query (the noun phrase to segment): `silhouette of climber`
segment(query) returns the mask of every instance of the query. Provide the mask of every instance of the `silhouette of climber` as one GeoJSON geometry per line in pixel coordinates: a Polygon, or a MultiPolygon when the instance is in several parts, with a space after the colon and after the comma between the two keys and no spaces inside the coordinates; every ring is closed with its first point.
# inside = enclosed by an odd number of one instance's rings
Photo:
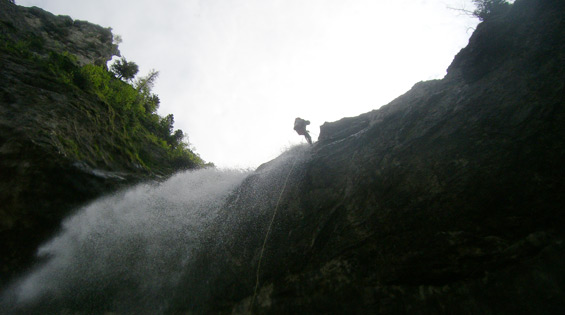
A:
{"type": "Polygon", "coordinates": [[[294,130],[300,135],[304,135],[307,141],[310,145],[312,145],[312,141],[311,137],[306,129],[306,126],[310,124],[310,121],[302,119],[298,117],[295,119],[294,126],[294,130]]]}

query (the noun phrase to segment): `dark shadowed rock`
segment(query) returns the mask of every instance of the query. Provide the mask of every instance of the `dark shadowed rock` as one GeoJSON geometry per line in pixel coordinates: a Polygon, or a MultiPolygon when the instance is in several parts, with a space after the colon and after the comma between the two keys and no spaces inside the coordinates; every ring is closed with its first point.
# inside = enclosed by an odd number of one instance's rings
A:
{"type": "Polygon", "coordinates": [[[163,158],[163,150],[157,145],[146,145],[141,152],[132,152],[130,145],[134,140],[125,136],[126,122],[131,118],[116,112],[115,108],[81,85],[80,65],[95,64],[105,67],[107,61],[119,52],[113,41],[110,29],[64,16],[57,16],[37,8],[24,8],[4,0],[0,0],[0,287],[14,275],[29,267],[38,245],[59,228],[60,221],[76,207],[105,193],[111,192],[144,179],[153,179],[173,173],[177,168],[163,158]],[[140,164],[140,155],[153,162],[150,166],[140,164]],[[58,66],[62,67],[68,77],[61,80],[61,71],[58,66]]]}
{"type": "MultiPolygon", "coordinates": [[[[565,1],[518,0],[506,14],[481,23],[465,48],[456,56],[445,79],[418,83],[407,93],[375,111],[322,125],[319,141],[312,146],[298,146],[256,169],[229,197],[224,208],[197,235],[198,246],[189,252],[190,262],[174,282],[173,296],[152,295],[151,299],[165,301],[161,305],[143,304],[145,296],[123,295],[122,305],[155,306],[154,312],[207,314],[224,313],[291,314],[297,313],[390,314],[561,314],[565,312],[564,226],[565,119],[565,1]]],[[[131,163],[108,164],[103,156],[86,164],[53,151],[39,149],[56,140],[45,126],[51,114],[64,115],[56,106],[68,97],[43,79],[31,101],[55,99],[47,113],[37,109],[17,126],[7,124],[22,108],[22,95],[4,92],[0,96],[6,102],[1,116],[0,169],[4,174],[16,174],[21,181],[3,182],[2,190],[20,192],[14,196],[3,194],[2,204],[24,200],[30,205],[27,210],[47,204],[54,210],[71,194],[79,198],[105,190],[135,171],[131,163]],[[49,196],[41,194],[54,178],[61,181],[49,196]],[[35,122],[43,128],[30,128],[35,122]]],[[[113,304],[117,296],[102,290],[89,295],[50,296],[29,308],[43,314],[48,306],[61,313],[128,312],[113,304]]],[[[6,80],[32,81],[25,64],[6,61],[6,80]]],[[[137,292],[133,280],[121,291],[117,282],[111,287],[118,292],[137,292]]],[[[8,91],[12,85],[0,82],[1,91],[8,91]]],[[[28,215],[36,220],[37,213],[30,211],[28,215]]],[[[89,129],[87,122],[76,127],[89,129]]]]}
{"type": "Polygon", "coordinates": [[[457,55],[445,79],[418,83],[404,95],[378,110],[360,116],[323,124],[319,140],[312,148],[300,147],[259,168],[236,192],[209,239],[209,249],[187,273],[184,288],[178,292],[177,309],[204,313],[212,312],[259,313],[475,313],[479,314],[520,313],[559,314],[565,311],[564,227],[565,129],[565,13],[563,1],[523,0],[515,3],[507,16],[480,24],[470,40],[470,44],[457,55]],[[259,286],[255,295],[256,274],[260,258],[259,286]],[[270,231],[268,226],[276,208],[277,213],[270,231]],[[268,238],[262,257],[261,250],[267,232],[268,238]]]}

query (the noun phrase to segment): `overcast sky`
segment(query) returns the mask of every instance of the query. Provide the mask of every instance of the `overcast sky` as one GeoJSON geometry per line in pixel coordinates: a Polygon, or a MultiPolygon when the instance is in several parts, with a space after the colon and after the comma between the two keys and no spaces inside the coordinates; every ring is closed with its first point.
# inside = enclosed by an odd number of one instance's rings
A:
{"type": "Polygon", "coordinates": [[[298,116],[312,121],[309,127],[314,140],[318,138],[320,125],[325,122],[358,115],[380,107],[407,91],[418,81],[441,79],[456,53],[465,46],[478,21],[448,7],[472,9],[471,0],[156,0],[15,0],[18,5],[39,7],[58,15],[69,15],[74,19],[85,20],[113,29],[113,33],[122,36],[121,54],[140,66],[140,75],[146,75],[152,68],[161,72],[153,91],[162,99],[159,112],[162,116],[172,113],[175,118],[175,128],[183,130],[195,150],[203,159],[219,166],[253,168],[275,157],[288,147],[306,141],[292,130],[294,118],[298,116]]]}

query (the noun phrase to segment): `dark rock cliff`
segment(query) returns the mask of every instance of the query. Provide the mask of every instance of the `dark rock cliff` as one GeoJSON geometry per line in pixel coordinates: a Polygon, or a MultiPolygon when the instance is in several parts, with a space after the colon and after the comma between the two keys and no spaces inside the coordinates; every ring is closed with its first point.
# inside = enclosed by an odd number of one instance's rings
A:
{"type": "Polygon", "coordinates": [[[187,272],[183,287],[176,297],[177,309],[200,312],[307,313],[445,313],[510,314],[517,313],[560,314],[565,311],[564,227],[565,129],[565,2],[545,0],[518,0],[506,15],[480,24],[466,47],[455,58],[443,80],[418,83],[409,92],[376,111],[321,126],[320,140],[311,148],[297,148],[260,168],[238,189],[208,240],[208,249],[187,272]],[[268,238],[263,254],[261,250],[266,234],[268,238]],[[269,230],[274,210],[277,214],[269,230]]]}
{"type": "MultiPolygon", "coordinates": [[[[565,128],[565,2],[549,0],[518,0],[506,14],[480,24],[466,47],[456,56],[444,80],[417,83],[410,91],[376,111],[322,125],[320,139],[313,147],[299,146],[258,168],[232,195],[213,223],[203,228],[202,243],[190,253],[191,262],[178,280],[175,272],[174,295],[167,291],[150,297],[164,302],[156,306],[146,303],[146,296],[131,294],[139,283],[126,278],[121,292],[119,274],[115,283],[92,288],[62,296],[49,296],[30,309],[42,313],[52,310],[62,313],[231,313],[290,314],[294,313],[471,314],[563,314],[565,310],[564,228],[565,128]]],[[[67,189],[78,196],[112,188],[105,178],[118,182],[133,171],[130,164],[109,166],[104,172],[90,166],[72,163],[58,152],[38,149],[55,140],[42,124],[50,119],[7,126],[8,117],[18,117],[19,99],[32,98],[25,102],[31,109],[37,100],[64,99],[57,87],[40,80],[38,92],[13,97],[11,92],[0,94],[9,106],[2,107],[0,162],[2,175],[18,176],[19,181],[2,181],[2,192],[11,186],[23,187],[19,194],[2,196],[2,204],[17,201],[30,203],[29,209],[41,209],[47,201],[55,209],[67,189]],[[51,182],[47,178],[57,178],[55,185],[62,193],[45,196],[41,193],[51,182]],[[26,136],[43,129],[35,138],[26,136]]],[[[2,71],[14,82],[35,82],[32,74],[9,75],[22,65],[2,57],[2,71]]],[[[32,118],[65,114],[52,105],[32,118]]],[[[0,92],[13,85],[2,82],[0,92]]],[[[30,210],[30,218],[39,214],[30,210]]]]}
{"type": "MultiPolygon", "coordinates": [[[[111,175],[111,181],[79,166],[78,161],[68,158],[62,150],[61,135],[71,133],[92,137],[96,134],[87,119],[79,119],[87,112],[95,112],[100,105],[91,97],[74,93],[63,84],[58,84],[34,62],[8,54],[3,50],[0,56],[0,252],[0,284],[29,263],[38,244],[57,227],[62,217],[73,207],[110,189],[115,189],[124,178],[111,175]]],[[[2,0],[0,4],[0,31],[3,46],[9,42],[30,44],[40,54],[47,54],[54,49],[74,53],[82,63],[105,63],[118,53],[117,47],[113,44],[110,30],[85,22],[74,21],[67,17],[55,16],[38,8],[24,8],[2,0]]]]}
{"type": "Polygon", "coordinates": [[[145,179],[151,179],[170,174],[178,170],[165,159],[161,148],[145,146],[140,153],[130,150],[133,140],[123,137],[128,126],[124,122],[131,121],[131,117],[117,111],[115,105],[103,101],[93,92],[75,85],[81,77],[60,78],[65,69],[78,69],[82,66],[95,64],[104,67],[113,55],[120,55],[110,30],[87,22],[73,20],[66,16],[57,16],[35,7],[26,8],[15,5],[6,0],[0,0],[0,285],[5,284],[9,278],[29,266],[38,245],[57,229],[62,219],[75,207],[103,194],[145,179]],[[140,154],[148,155],[154,162],[150,168],[140,165],[140,154]],[[54,61],[58,61],[64,69],[55,68],[54,61]],[[78,65],[72,64],[75,57],[78,65]]]}

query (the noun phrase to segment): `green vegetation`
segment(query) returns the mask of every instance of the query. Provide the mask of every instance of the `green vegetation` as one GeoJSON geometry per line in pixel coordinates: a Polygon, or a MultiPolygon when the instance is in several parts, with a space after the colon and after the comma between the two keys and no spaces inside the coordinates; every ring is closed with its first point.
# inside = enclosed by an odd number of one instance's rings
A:
{"type": "Polygon", "coordinates": [[[138,65],[133,62],[128,62],[124,56],[120,59],[115,61],[111,66],[111,70],[119,79],[123,79],[129,81],[133,79],[137,74],[138,72],[138,65]]]}
{"type": "MultiPolygon", "coordinates": [[[[112,122],[112,126],[122,125],[122,129],[117,131],[132,143],[153,144],[145,146],[133,146],[130,150],[133,157],[146,167],[152,167],[152,157],[157,152],[151,152],[151,147],[157,147],[166,152],[166,160],[173,164],[174,168],[201,166],[204,162],[188,148],[189,144],[183,141],[185,137],[181,130],[174,131],[174,117],[172,113],[164,117],[160,117],[156,112],[159,106],[159,97],[150,92],[158,73],[154,71],[150,72],[148,76],[139,79],[132,85],[126,83],[115,77],[102,66],[86,65],[72,70],[73,83],[80,88],[96,94],[100,100],[109,106],[109,112],[116,113],[110,117],[121,117],[120,123],[112,122]]],[[[122,73],[121,78],[126,78],[122,73]]]]}
{"type": "Polygon", "coordinates": [[[184,134],[181,130],[174,130],[174,116],[170,114],[164,117],[157,115],[160,99],[151,90],[158,75],[157,71],[152,70],[147,76],[134,79],[138,65],[123,58],[112,65],[110,71],[104,66],[89,64],[80,66],[75,55],[44,50],[42,38],[30,36],[22,40],[14,41],[0,33],[0,52],[11,56],[38,68],[38,75],[34,76],[30,85],[49,90],[62,92],[93,100],[98,106],[81,109],[85,117],[72,117],[78,127],[64,126],[69,130],[56,130],[57,136],[53,143],[67,157],[81,160],[95,165],[101,161],[108,163],[119,160],[125,160],[127,164],[150,171],[165,174],[175,170],[204,166],[203,160],[191,150],[184,134]],[[94,136],[88,134],[93,132],[92,128],[87,131],[83,125],[93,125],[104,132],[94,131],[94,136]]]}

